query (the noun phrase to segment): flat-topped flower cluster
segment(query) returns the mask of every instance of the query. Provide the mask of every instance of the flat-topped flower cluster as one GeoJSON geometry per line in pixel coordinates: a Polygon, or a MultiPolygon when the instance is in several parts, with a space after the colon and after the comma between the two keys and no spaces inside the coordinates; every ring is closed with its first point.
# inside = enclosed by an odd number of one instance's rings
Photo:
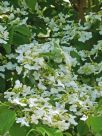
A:
{"type": "Polygon", "coordinates": [[[38,44],[37,42],[29,44],[22,45],[17,48],[16,52],[17,54],[15,58],[17,60],[17,64],[16,68],[15,68],[18,74],[30,82],[30,86],[26,85],[26,81],[22,83],[22,81],[17,80],[13,89],[4,93],[5,95],[4,97],[12,104],[20,106],[21,108],[18,112],[16,122],[28,126],[32,123],[37,124],[41,122],[48,125],[52,127],[58,128],[63,131],[69,129],[69,127],[78,125],[76,118],[78,118],[84,120],[92,113],[93,113],[93,108],[96,103],[95,100],[101,96],[102,96],[102,93],[100,89],[96,89],[92,87],[85,84],[82,84],[78,83],[76,79],[74,79],[72,74],[71,73],[71,61],[69,60],[69,56],[67,51],[62,47],[59,46],[59,41],[54,41],[53,39],[53,41],[42,44],[38,44]]]}

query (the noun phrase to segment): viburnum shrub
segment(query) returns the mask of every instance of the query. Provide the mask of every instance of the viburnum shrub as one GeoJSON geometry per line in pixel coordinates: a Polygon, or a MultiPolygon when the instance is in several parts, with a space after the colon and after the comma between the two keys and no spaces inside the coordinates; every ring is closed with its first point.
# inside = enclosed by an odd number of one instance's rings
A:
{"type": "Polygon", "coordinates": [[[0,132],[1,136],[47,136],[45,135],[52,136],[94,136],[98,135],[101,136],[102,132],[102,61],[102,12],[101,8],[95,12],[90,12],[85,14],[85,20],[82,24],[81,20],[77,21],[71,6],[68,2],[64,1],[57,3],[53,1],[39,0],[19,0],[15,1],[11,0],[1,0],[0,5],[0,132]]]}

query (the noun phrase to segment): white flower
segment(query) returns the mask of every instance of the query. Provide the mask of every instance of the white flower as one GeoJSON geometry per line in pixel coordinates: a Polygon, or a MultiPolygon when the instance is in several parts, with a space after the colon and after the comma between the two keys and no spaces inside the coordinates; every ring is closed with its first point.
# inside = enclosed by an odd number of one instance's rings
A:
{"type": "Polygon", "coordinates": [[[13,13],[12,13],[8,16],[9,20],[13,20],[15,17],[13,13]]]}
{"type": "Polygon", "coordinates": [[[15,83],[15,88],[17,89],[22,87],[22,82],[21,84],[19,80],[16,80],[15,83]]]}
{"type": "Polygon", "coordinates": [[[54,19],[51,19],[49,25],[52,30],[53,30],[53,28],[57,26],[55,22],[54,23],[54,19]]]}
{"type": "Polygon", "coordinates": [[[25,18],[21,20],[20,19],[19,25],[23,25],[27,24],[28,17],[25,18]]]}
{"type": "Polygon", "coordinates": [[[30,88],[32,87],[24,85],[23,87],[22,94],[24,97],[28,95],[34,94],[34,90],[30,88]]]}
{"type": "Polygon", "coordinates": [[[44,59],[42,58],[35,58],[33,61],[42,66],[43,64],[44,66],[44,59]]]}
{"type": "Polygon", "coordinates": [[[57,86],[60,86],[64,88],[65,87],[63,83],[59,80],[57,80],[58,84],[57,82],[57,86]]]}
{"type": "Polygon", "coordinates": [[[82,74],[89,75],[93,73],[95,73],[96,70],[94,65],[90,63],[84,63],[86,64],[81,67],[80,68],[78,71],[79,74],[82,74]]]}
{"type": "Polygon", "coordinates": [[[8,36],[9,34],[7,30],[6,31],[7,27],[2,27],[4,26],[0,25],[0,43],[7,44],[8,36]]]}
{"type": "Polygon", "coordinates": [[[39,122],[36,116],[36,115],[33,114],[31,117],[31,122],[35,124],[38,124],[39,122]]]}
{"type": "Polygon", "coordinates": [[[52,124],[53,122],[52,121],[52,117],[48,115],[47,115],[43,117],[43,122],[45,125],[48,121],[48,124],[52,124]]]}
{"type": "Polygon", "coordinates": [[[29,98],[28,103],[30,108],[31,107],[36,107],[37,105],[37,103],[35,103],[39,100],[36,98],[29,98]]]}
{"type": "Polygon", "coordinates": [[[74,105],[70,106],[69,110],[75,112],[77,111],[77,105],[74,105]]]}
{"type": "Polygon", "coordinates": [[[79,100],[78,95],[79,94],[76,93],[72,94],[68,96],[68,100],[69,104],[74,104],[78,102],[79,100]]]}
{"type": "Polygon", "coordinates": [[[80,120],[85,121],[89,118],[85,115],[83,115],[80,119],[80,120]]]}
{"type": "Polygon", "coordinates": [[[102,81],[97,83],[99,84],[98,85],[101,87],[102,87],[102,81]]]}
{"type": "Polygon", "coordinates": [[[63,13],[59,13],[58,15],[60,19],[61,24],[62,23],[65,23],[66,19],[65,21],[65,15],[63,13]]]}
{"type": "Polygon", "coordinates": [[[9,59],[15,59],[16,55],[12,53],[10,54],[5,56],[9,59]]]}
{"type": "Polygon", "coordinates": [[[18,74],[22,74],[21,73],[23,69],[20,65],[20,67],[18,66],[16,66],[16,70],[18,74]]]}
{"type": "Polygon", "coordinates": [[[68,0],[62,0],[69,3],[71,2],[68,0]]]}
{"type": "Polygon", "coordinates": [[[70,123],[65,121],[64,119],[63,121],[59,121],[56,123],[58,126],[58,127],[61,131],[68,130],[70,126],[70,123]]]}
{"type": "Polygon", "coordinates": [[[15,99],[11,100],[11,104],[12,103],[19,105],[23,107],[27,106],[28,105],[19,101],[21,101],[20,98],[13,98],[15,99]]]}
{"type": "Polygon", "coordinates": [[[4,66],[0,66],[0,71],[3,72],[5,71],[5,64],[4,66]]]}
{"type": "Polygon", "coordinates": [[[0,72],[0,77],[3,78],[5,78],[5,75],[1,73],[0,72]]]}
{"type": "Polygon", "coordinates": [[[55,77],[50,75],[46,78],[49,80],[54,83],[55,83],[55,77]]]}
{"type": "Polygon", "coordinates": [[[79,41],[84,42],[92,38],[92,34],[93,33],[89,32],[82,31],[79,33],[80,37],[78,40],[79,41]]]}
{"type": "Polygon", "coordinates": [[[59,90],[55,88],[51,88],[50,92],[51,90],[51,94],[56,94],[60,91],[59,90]]]}
{"type": "Polygon", "coordinates": [[[8,101],[11,101],[12,98],[15,94],[15,92],[4,92],[4,98],[8,99],[8,101]]]}
{"type": "Polygon", "coordinates": [[[40,108],[34,111],[34,113],[36,117],[41,119],[45,114],[46,116],[46,110],[45,112],[44,107],[43,107],[41,108],[40,108]]]}
{"type": "Polygon", "coordinates": [[[8,70],[14,70],[16,68],[17,64],[12,64],[12,62],[8,62],[5,66],[8,70]]]}
{"type": "Polygon", "coordinates": [[[42,90],[46,90],[47,89],[46,86],[42,85],[44,84],[40,82],[39,84],[38,82],[38,88],[42,90]]]}
{"type": "Polygon", "coordinates": [[[7,42],[5,40],[1,39],[0,38],[0,43],[7,44],[7,42]]]}
{"type": "Polygon", "coordinates": [[[69,116],[70,116],[68,120],[70,123],[71,124],[75,125],[76,126],[78,124],[75,120],[76,117],[70,114],[69,116]]]}
{"type": "Polygon", "coordinates": [[[76,81],[72,81],[68,83],[65,83],[66,87],[72,87],[76,89],[78,89],[78,87],[77,83],[74,82],[76,81]]]}
{"type": "Polygon", "coordinates": [[[16,119],[16,123],[21,123],[21,126],[29,126],[29,124],[26,119],[26,117],[21,117],[23,118],[18,118],[16,119]]]}

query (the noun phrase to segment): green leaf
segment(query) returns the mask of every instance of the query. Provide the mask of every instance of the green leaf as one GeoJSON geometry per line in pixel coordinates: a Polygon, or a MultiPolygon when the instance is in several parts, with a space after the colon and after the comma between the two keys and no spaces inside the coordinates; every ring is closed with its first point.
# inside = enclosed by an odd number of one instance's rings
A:
{"type": "Polygon", "coordinates": [[[4,79],[0,77],[0,93],[4,92],[6,87],[5,79],[4,79]]]}
{"type": "Polygon", "coordinates": [[[13,39],[13,44],[15,45],[19,45],[23,44],[30,43],[31,37],[31,33],[28,27],[24,25],[20,25],[22,26],[18,26],[14,28],[13,39]]]}
{"type": "Polygon", "coordinates": [[[50,128],[47,126],[43,126],[39,127],[36,127],[37,131],[41,133],[43,135],[41,136],[46,136],[47,133],[47,136],[63,136],[62,132],[57,129],[51,128],[50,128]]]}
{"type": "Polygon", "coordinates": [[[66,136],[72,136],[70,133],[66,132],[63,134],[66,136]]]}
{"type": "Polygon", "coordinates": [[[30,10],[33,11],[35,10],[35,7],[37,0],[25,0],[26,3],[30,10]]]}
{"type": "Polygon", "coordinates": [[[18,5],[19,1],[20,0],[15,0],[14,2],[14,0],[10,0],[11,4],[12,4],[17,7],[19,4],[18,5]]]}
{"type": "Polygon", "coordinates": [[[3,47],[5,50],[7,54],[11,53],[11,45],[10,44],[7,44],[3,45],[3,47]]]}
{"type": "Polygon", "coordinates": [[[84,136],[88,134],[89,130],[88,126],[87,125],[84,121],[80,121],[77,127],[77,130],[80,136],[84,136]]]}
{"type": "Polygon", "coordinates": [[[14,111],[8,109],[2,108],[0,111],[0,134],[3,134],[9,130],[13,124],[15,120],[16,115],[14,111]]]}
{"type": "Polygon", "coordinates": [[[81,60],[79,55],[74,51],[71,51],[70,54],[73,58],[76,58],[80,63],[80,59],[81,60]]]}
{"type": "Polygon", "coordinates": [[[14,123],[14,124],[9,131],[10,135],[13,136],[26,136],[27,131],[26,127],[22,127],[18,124],[14,123]]]}
{"type": "Polygon", "coordinates": [[[30,42],[28,37],[22,35],[18,33],[15,33],[13,39],[13,44],[17,46],[19,45],[26,44],[30,42]]]}
{"type": "Polygon", "coordinates": [[[36,128],[38,132],[42,134],[42,136],[45,136],[46,132],[44,128],[42,127],[38,127],[36,128]]]}
{"type": "Polygon", "coordinates": [[[4,111],[2,110],[5,110],[10,106],[5,103],[0,103],[0,113],[4,111]]]}
{"type": "Polygon", "coordinates": [[[17,26],[14,31],[19,33],[25,36],[30,37],[31,35],[31,33],[29,29],[26,25],[19,25],[21,26],[17,26]]]}
{"type": "Polygon", "coordinates": [[[102,130],[102,116],[100,117],[95,116],[93,117],[89,117],[87,121],[87,123],[89,127],[90,129],[91,127],[91,130],[95,133],[100,133],[102,130]]]}

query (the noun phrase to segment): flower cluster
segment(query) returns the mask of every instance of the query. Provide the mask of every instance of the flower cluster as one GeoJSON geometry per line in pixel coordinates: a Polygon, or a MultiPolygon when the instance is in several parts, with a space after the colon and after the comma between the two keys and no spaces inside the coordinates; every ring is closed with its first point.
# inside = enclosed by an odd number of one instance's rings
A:
{"type": "Polygon", "coordinates": [[[85,63],[83,67],[82,65],[78,71],[81,75],[82,74],[89,75],[93,73],[93,74],[97,74],[101,72],[102,70],[102,62],[98,63],[97,65],[97,63],[93,64],[89,63],[85,63]]]}
{"type": "Polygon", "coordinates": [[[8,39],[9,37],[8,36],[9,34],[6,27],[3,27],[1,24],[0,26],[0,44],[7,44],[8,39]]]}
{"type": "Polygon", "coordinates": [[[18,75],[22,75],[23,78],[27,78],[31,81],[30,86],[25,85],[18,80],[16,82],[14,88],[10,91],[5,92],[5,98],[11,103],[22,107],[22,112],[18,110],[18,115],[16,121],[17,123],[21,123],[21,125],[24,125],[29,126],[31,122],[32,123],[37,124],[40,122],[56,128],[58,128],[63,131],[68,129],[69,127],[78,125],[77,124],[76,119],[78,117],[83,120],[87,119],[87,116],[93,112],[93,107],[96,103],[95,100],[102,95],[100,90],[95,89],[92,87],[85,84],[82,85],[78,83],[76,78],[74,78],[71,74],[71,64],[67,50],[64,49],[68,48],[60,47],[59,45],[59,41],[54,41],[53,39],[53,41],[45,43],[46,44],[38,44],[37,42],[29,44],[19,46],[16,51],[18,55],[16,57],[17,63],[18,63],[16,68],[18,75]],[[19,112],[21,112],[20,114],[19,116],[19,112]]]}
{"type": "MultiPolygon", "coordinates": [[[[0,14],[1,12],[0,18],[3,20],[3,19],[8,21],[8,24],[13,25],[17,25],[15,24],[20,25],[26,24],[27,19],[29,18],[27,17],[28,13],[26,10],[28,9],[25,7],[21,7],[21,10],[20,8],[16,8],[12,5],[11,7],[10,3],[7,2],[9,1],[3,1],[5,2],[1,2],[0,5],[0,14]],[[21,18],[22,15],[22,20],[21,18]]],[[[2,27],[2,30],[4,30],[7,28],[4,27],[4,29],[2,27]]],[[[5,32],[5,36],[6,34],[8,32],[5,32]]],[[[1,26],[0,29],[1,31],[1,26]]],[[[3,23],[5,22],[1,22],[3,23]]]]}

